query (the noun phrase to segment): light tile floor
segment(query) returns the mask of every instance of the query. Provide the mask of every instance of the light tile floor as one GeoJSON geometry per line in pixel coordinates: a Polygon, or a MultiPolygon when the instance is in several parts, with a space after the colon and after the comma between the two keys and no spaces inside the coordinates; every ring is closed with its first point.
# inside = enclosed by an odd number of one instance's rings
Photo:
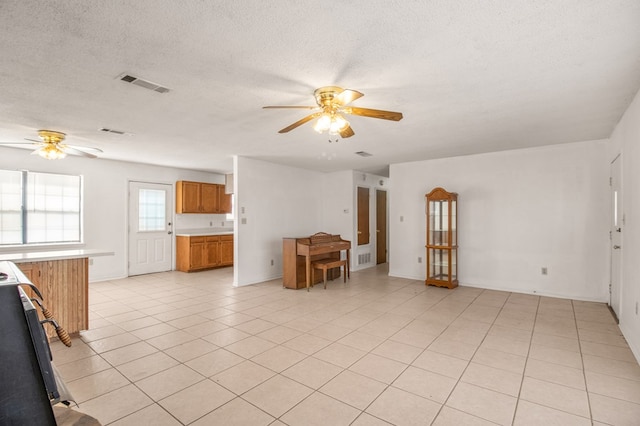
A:
{"type": "Polygon", "coordinates": [[[279,280],[233,289],[231,268],[194,273],[170,272],[90,284],[90,329],[74,339],[71,349],[56,341],[52,345],[54,361],[79,405],[78,409],[99,419],[105,425],[291,425],[602,425],[640,425],[640,368],[605,304],[592,303],[463,287],[451,290],[425,286],[422,281],[388,277],[386,264],[353,273],[350,281],[332,280],[325,290],[317,286],[309,291],[284,289],[279,280]]]}

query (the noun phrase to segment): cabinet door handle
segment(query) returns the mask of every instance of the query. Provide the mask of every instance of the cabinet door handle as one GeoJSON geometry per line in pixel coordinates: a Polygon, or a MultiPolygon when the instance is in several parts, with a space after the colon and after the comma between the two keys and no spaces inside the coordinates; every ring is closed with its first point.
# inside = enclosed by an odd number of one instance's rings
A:
{"type": "Polygon", "coordinates": [[[614,244],[613,249],[619,249],[622,247],[619,245],[615,245],[614,244]]]}
{"type": "Polygon", "coordinates": [[[172,233],[172,231],[168,231],[168,234],[171,235],[172,233]]]}

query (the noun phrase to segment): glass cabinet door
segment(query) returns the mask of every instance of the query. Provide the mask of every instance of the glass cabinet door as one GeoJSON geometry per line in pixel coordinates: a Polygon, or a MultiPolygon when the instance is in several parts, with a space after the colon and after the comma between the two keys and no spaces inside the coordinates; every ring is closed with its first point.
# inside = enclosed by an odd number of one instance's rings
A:
{"type": "Polygon", "coordinates": [[[448,245],[448,230],[449,226],[448,221],[448,212],[449,208],[448,203],[442,200],[429,201],[429,228],[428,245],[448,245]]]}

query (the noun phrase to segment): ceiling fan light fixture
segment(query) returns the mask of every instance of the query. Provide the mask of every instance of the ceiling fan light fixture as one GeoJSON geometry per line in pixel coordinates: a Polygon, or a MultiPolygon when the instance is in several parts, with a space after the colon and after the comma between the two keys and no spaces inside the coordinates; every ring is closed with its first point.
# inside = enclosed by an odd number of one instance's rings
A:
{"type": "Polygon", "coordinates": [[[323,113],[318,119],[314,126],[314,130],[319,133],[327,132],[332,135],[336,135],[349,126],[349,124],[347,120],[339,114],[323,113]]]}
{"type": "Polygon", "coordinates": [[[349,126],[349,125],[348,121],[338,114],[337,114],[332,117],[332,118],[329,130],[329,134],[333,135],[337,135],[338,134],[349,126]]]}
{"type": "Polygon", "coordinates": [[[57,144],[48,143],[37,151],[38,155],[46,159],[52,160],[65,158],[67,154],[59,148],[57,144]]]}
{"type": "Polygon", "coordinates": [[[319,133],[322,133],[329,130],[331,123],[331,117],[329,114],[323,113],[318,119],[316,122],[314,126],[314,130],[319,133]]]}

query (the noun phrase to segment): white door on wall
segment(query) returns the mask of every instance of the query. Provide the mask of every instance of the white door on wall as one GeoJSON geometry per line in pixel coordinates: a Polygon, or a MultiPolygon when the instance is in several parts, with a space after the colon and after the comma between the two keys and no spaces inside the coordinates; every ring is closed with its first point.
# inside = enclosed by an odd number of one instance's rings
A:
{"type": "Polygon", "coordinates": [[[610,307],[618,318],[620,317],[621,293],[622,247],[622,236],[624,221],[622,203],[621,168],[621,158],[619,155],[611,164],[611,176],[610,180],[611,188],[611,204],[612,208],[610,230],[610,239],[611,245],[610,250],[611,260],[610,283],[610,307]]]}
{"type": "Polygon", "coordinates": [[[129,185],[129,265],[128,276],[167,271],[172,270],[172,243],[173,239],[172,216],[172,185],[164,184],[137,182],[131,181],[129,185]]]}

